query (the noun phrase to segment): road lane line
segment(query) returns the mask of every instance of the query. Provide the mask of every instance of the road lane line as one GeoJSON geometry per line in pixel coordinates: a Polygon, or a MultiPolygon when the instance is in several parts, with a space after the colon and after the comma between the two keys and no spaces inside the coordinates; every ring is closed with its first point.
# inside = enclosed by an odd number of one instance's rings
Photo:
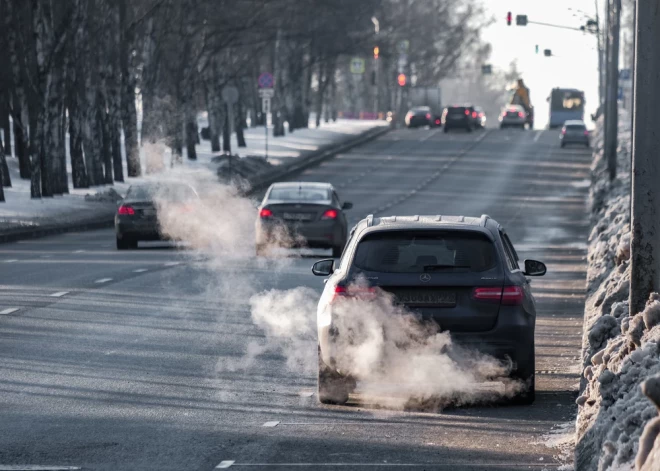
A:
{"type": "Polygon", "coordinates": [[[18,311],[20,309],[18,308],[8,308],[1,311],[0,310],[0,315],[8,315],[18,311]]]}
{"type": "Polygon", "coordinates": [[[538,131],[537,132],[537,133],[533,140],[533,142],[538,142],[539,138],[540,138],[544,131],[542,130],[538,131]]]}
{"type": "Polygon", "coordinates": [[[281,422],[277,421],[269,421],[267,422],[266,422],[261,426],[266,427],[275,427],[281,422]]]}
{"type": "Polygon", "coordinates": [[[39,465],[0,465],[0,471],[69,471],[80,470],[80,467],[68,466],[39,465]]]}
{"type": "Polygon", "coordinates": [[[94,284],[95,283],[99,284],[108,282],[113,280],[113,278],[103,278],[101,279],[95,280],[94,284]]]}
{"type": "Polygon", "coordinates": [[[144,268],[141,268],[133,270],[134,273],[142,273],[148,271],[148,269],[144,268]]]}
{"type": "Polygon", "coordinates": [[[73,253],[83,253],[87,251],[83,249],[81,249],[73,251],[73,253]]]}
{"type": "Polygon", "coordinates": [[[181,264],[181,262],[168,262],[164,264],[164,266],[169,267],[177,266],[181,264]]]}
{"type": "Polygon", "coordinates": [[[68,294],[70,292],[68,291],[63,291],[59,292],[56,292],[49,295],[51,297],[62,297],[68,294]]]}
{"type": "Polygon", "coordinates": [[[18,259],[7,259],[9,260],[5,260],[4,263],[11,263],[18,262],[18,259]]]}
{"type": "Polygon", "coordinates": [[[230,467],[236,462],[233,460],[225,460],[221,462],[214,468],[217,469],[225,469],[230,467]]]}

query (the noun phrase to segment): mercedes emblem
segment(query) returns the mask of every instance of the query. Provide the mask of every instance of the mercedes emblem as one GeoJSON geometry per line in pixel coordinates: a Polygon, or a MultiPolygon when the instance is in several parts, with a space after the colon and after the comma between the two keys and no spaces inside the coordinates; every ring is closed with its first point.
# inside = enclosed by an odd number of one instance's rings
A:
{"type": "Polygon", "coordinates": [[[429,282],[431,279],[431,275],[427,273],[420,275],[420,280],[425,283],[429,282]]]}

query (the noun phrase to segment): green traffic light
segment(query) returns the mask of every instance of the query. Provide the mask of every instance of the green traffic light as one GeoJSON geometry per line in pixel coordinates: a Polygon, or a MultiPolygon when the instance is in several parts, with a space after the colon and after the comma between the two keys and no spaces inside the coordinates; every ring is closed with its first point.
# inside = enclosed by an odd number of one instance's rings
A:
{"type": "Polygon", "coordinates": [[[539,46],[537,45],[536,44],[535,49],[536,54],[538,54],[539,50],[539,46]]]}

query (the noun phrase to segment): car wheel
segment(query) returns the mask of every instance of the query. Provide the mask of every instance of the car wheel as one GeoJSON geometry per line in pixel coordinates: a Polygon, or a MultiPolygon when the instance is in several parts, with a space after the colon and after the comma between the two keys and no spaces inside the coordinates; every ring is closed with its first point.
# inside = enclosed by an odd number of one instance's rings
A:
{"type": "Polygon", "coordinates": [[[324,404],[329,404],[344,405],[348,401],[351,388],[351,381],[341,375],[327,366],[321,359],[319,350],[318,369],[318,397],[320,402],[324,404]]]}
{"type": "Polygon", "coordinates": [[[444,128],[444,133],[446,133],[450,130],[449,129],[446,125],[444,128]]]}
{"type": "Polygon", "coordinates": [[[501,124],[500,127],[500,129],[503,129],[501,130],[505,129],[505,125],[503,124],[501,124]]]}
{"type": "Polygon", "coordinates": [[[522,382],[524,382],[526,386],[524,390],[519,392],[512,397],[510,401],[511,405],[530,405],[534,403],[535,399],[535,376],[533,373],[530,377],[524,378],[520,378],[522,382]]]}
{"type": "Polygon", "coordinates": [[[565,143],[563,141],[560,145],[561,148],[564,148],[565,147],[565,143]]]}
{"type": "Polygon", "coordinates": [[[130,239],[125,237],[120,239],[117,235],[116,240],[116,246],[117,250],[121,250],[136,249],[138,244],[137,240],[130,239]]]}

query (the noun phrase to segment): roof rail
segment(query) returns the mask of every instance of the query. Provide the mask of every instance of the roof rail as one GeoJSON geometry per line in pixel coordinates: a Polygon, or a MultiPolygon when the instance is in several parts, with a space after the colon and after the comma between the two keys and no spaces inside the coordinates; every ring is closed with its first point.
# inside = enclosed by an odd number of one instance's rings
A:
{"type": "Polygon", "coordinates": [[[486,225],[489,218],[490,220],[490,216],[486,214],[482,214],[480,220],[480,224],[482,227],[486,227],[486,225]]]}
{"type": "Polygon", "coordinates": [[[419,221],[419,215],[415,215],[414,217],[413,215],[413,220],[415,221],[419,221]]]}
{"type": "Polygon", "coordinates": [[[442,221],[442,215],[437,215],[435,219],[437,221],[442,221]]]}
{"type": "Polygon", "coordinates": [[[465,222],[465,217],[463,216],[459,216],[458,219],[459,222],[465,222]]]}
{"type": "Polygon", "coordinates": [[[367,223],[367,227],[372,227],[373,225],[373,221],[374,217],[373,214],[368,214],[366,218],[367,223]]]}

